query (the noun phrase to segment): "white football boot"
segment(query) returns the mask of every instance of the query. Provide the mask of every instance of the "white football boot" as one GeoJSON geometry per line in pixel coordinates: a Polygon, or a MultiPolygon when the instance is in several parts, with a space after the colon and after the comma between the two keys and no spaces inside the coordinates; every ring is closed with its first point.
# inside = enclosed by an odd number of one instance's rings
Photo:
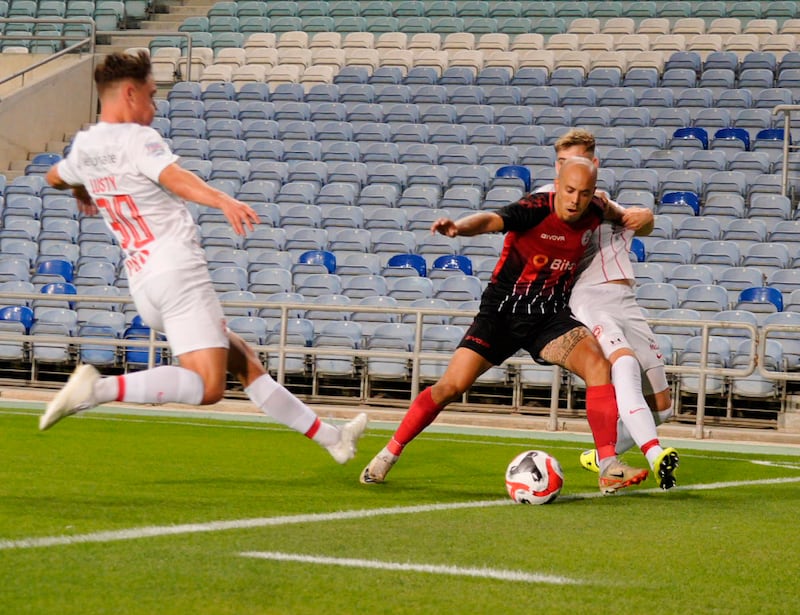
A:
{"type": "Polygon", "coordinates": [[[94,395],[94,387],[101,374],[92,365],[84,364],[77,367],[64,386],[47,406],[45,413],[39,419],[39,429],[43,431],[51,427],[63,418],[93,407],[97,405],[94,395]]]}
{"type": "Polygon", "coordinates": [[[340,428],[340,437],[338,442],[327,448],[334,460],[339,464],[343,464],[353,458],[357,449],[357,443],[363,434],[368,421],[366,413],[360,413],[355,418],[348,422],[340,428]]]}

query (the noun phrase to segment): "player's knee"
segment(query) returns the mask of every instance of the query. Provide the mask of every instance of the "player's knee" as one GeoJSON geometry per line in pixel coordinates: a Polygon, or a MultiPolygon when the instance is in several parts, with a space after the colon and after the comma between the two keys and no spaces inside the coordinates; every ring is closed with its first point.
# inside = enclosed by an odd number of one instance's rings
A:
{"type": "Polygon", "coordinates": [[[608,357],[608,360],[612,365],[625,357],[631,357],[636,361],[636,357],[632,350],[628,348],[621,348],[611,353],[608,357]]]}
{"type": "Polygon", "coordinates": [[[582,376],[588,386],[611,384],[611,375],[610,364],[606,361],[596,361],[589,364],[586,368],[585,372],[582,376]]]}
{"type": "Polygon", "coordinates": [[[666,418],[672,417],[673,411],[673,406],[671,396],[667,396],[664,400],[657,399],[656,407],[658,412],[664,414],[666,418]]]}
{"type": "Polygon", "coordinates": [[[448,404],[461,398],[466,389],[457,382],[449,380],[440,380],[435,386],[436,390],[435,395],[436,399],[441,400],[440,404],[448,404]]]}
{"type": "Polygon", "coordinates": [[[223,398],[225,390],[225,383],[213,382],[215,383],[206,383],[203,396],[201,403],[203,405],[208,405],[217,403],[223,398]]]}
{"type": "Polygon", "coordinates": [[[666,419],[673,415],[673,402],[670,389],[665,389],[665,390],[655,394],[655,403],[656,411],[666,419]]]}

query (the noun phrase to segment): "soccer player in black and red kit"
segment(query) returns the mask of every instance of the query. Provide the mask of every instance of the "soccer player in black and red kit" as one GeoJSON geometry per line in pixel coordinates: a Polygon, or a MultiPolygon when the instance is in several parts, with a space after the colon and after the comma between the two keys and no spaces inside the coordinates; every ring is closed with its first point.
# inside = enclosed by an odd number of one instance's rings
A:
{"type": "Polygon", "coordinates": [[[555,192],[528,195],[496,212],[480,212],[455,221],[446,218],[436,219],[431,228],[432,232],[452,237],[497,232],[506,233],[503,250],[482,298],[479,312],[459,344],[443,376],[417,396],[387,446],[377,454],[361,474],[360,481],[366,484],[381,483],[408,443],[426,428],[447,404],[460,398],[482,373],[501,363],[520,349],[525,349],[537,360],[562,366],[581,377],[586,383],[587,416],[600,459],[615,458],[600,478],[600,488],[606,494],[642,481],[647,477],[647,470],[632,468],[616,460],[615,445],[618,412],[610,376],[610,365],[590,331],[574,318],[568,306],[569,294],[577,274],[577,267],[594,231],[605,219],[622,225],[636,223],[626,219],[625,211],[594,196],[597,174],[596,167],[588,160],[574,157],[563,164],[557,178],[555,192]]]}

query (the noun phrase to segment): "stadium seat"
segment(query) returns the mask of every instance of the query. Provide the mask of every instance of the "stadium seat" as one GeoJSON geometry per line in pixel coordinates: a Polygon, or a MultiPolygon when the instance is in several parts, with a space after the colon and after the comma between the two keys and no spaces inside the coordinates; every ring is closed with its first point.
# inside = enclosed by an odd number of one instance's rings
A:
{"type": "Polygon", "coordinates": [[[782,293],[778,289],[767,286],[746,288],[740,292],[736,304],[736,309],[744,309],[758,314],[778,312],[783,311],[783,298],[782,293]]]}
{"type": "Polygon", "coordinates": [[[686,289],[684,296],[679,305],[681,308],[697,310],[702,315],[707,313],[712,314],[729,308],[728,293],[724,287],[712,284],[696,284],[686,289]]]}
{"type": "MultiPolygon", "coordinates": [[[[725,337],[712,336],[708,338],[706,366],[712,368],[727,368],[730,364],[731,354],[729,341],[725,337]]],[[[695,336],[688,340],[685,348],[679,355],[678,364],[686,366],[701,366],[701,355],[703,344],[703,336],[695,336]]],[[[725,387],[725,377],[717,375],[705,375],[705,393],[715,395],[723,394],[725,387]]],[[[697,393],[700,388],[700,375],[690,374],[681,374],[680,383],[681,390],[691,393],[697,393]]]]}
{"type": "Polygon", "coordinates": [[[642,307],[651,310],[663,310],[677,308],[679,302],[678,289],[671,284],[665,283],[649,283],[640,285],[636,289],[636,296],[637,302],[642,307]]]}

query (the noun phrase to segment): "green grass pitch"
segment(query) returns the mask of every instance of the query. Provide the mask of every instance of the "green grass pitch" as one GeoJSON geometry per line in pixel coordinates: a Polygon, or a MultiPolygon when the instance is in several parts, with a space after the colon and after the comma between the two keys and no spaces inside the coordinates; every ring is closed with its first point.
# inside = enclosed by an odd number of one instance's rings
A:
{"type": "MultiPolygon", "coordinates": [[[[668,442],[680,449],[679,488],[661,493],[652,479],[617,496],[600,497],[595,475],[580,469],[577,455],[587,444],[579,436],[516,433],[483,435],[476,430],[431,429],[411,444],[384,486],[360,486],[358,472],[385,443],[390,431],[369,427],[354,461],[338,467],[319,446],[273,423],[253,418],[234,420],[196,414],[92,413],[68,419],[46,433],[37,432],[37,410],[8,407],[0,411],[0,612],[12,614],[190,614],[549,613],[796,613],[800,572],[800,448],[724,447],[690,441],[668,442]],[[561,497],[548,506],[512,505],[504,492],[503,473],[514,455],[529,448],[544,449],[559,459],[566,475],[561,497]]],[[[643,465],[638,453],[628,453],[626,462],[643,465]]]]}

